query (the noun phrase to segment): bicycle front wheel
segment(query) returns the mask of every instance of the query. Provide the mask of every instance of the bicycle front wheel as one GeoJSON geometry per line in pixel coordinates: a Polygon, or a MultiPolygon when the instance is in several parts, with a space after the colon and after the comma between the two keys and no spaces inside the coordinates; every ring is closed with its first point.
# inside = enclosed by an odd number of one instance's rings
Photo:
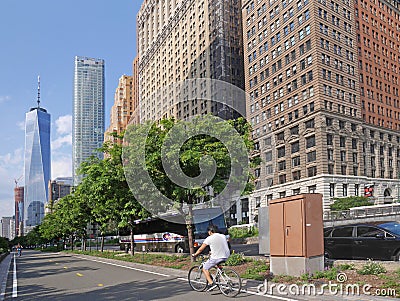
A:
{"type": "Polygon", "coordinates": [[[242,285],[240,276],[238,275],[236,271],[233,270],[228,268],[224,268],[222,271],[218,282],[219,288],[222,294],[229,297],[234,297],[238,295],[240,293],[242,285]]]}
{"type": "Polygon", "coordinates": [[[193,266],[189,271],[188,276],[188,280],[189,284],[193,290],[201,292],[199,291],[201,291],[205,290],[207,283],[207,281],[204,275],[200,266],[193,266]]]}

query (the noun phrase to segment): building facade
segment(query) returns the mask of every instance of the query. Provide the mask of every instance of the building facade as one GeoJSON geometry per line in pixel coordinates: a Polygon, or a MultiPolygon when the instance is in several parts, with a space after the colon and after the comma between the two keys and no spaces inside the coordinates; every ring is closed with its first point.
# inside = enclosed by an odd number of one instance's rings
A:
{"type": "Polygon", "coordinates": [[[49,204],[48,208],[45,208],[50,212],[51,212],[54,205],[58,200],[68,195],[72,192],[73,182],[73,178],[71,177],[59,177],[54,180],[50,180],[49,183],[49,198],[48,202],[49,204]]]}
{"type": "Polygon", "coordinates": [[[51,126],[50,115],[45,109],[40,107],[40,101],[38,98],[38,106],[32,109],[26,114],[25,125],[25,148],[24,171],[25,179],[24,196],[23,233],[27,234],[34,226],[39,225],[44,217],[45,208],[48,198],[48,188],[47,184],[51,176],[50,128],[51,126]]]}
{"type": "Polygon", "coordinates": [[[102,146],[104,140],[105,120],[105,98],[104,94],[105,84],[105,77],[104,73],[105,67],[104,60],[78,56],[75,59],[74,79],[73,110],[73,171],[74,185],[78,185],[82,177],[76,174],[81,164],[91,156],[95,155],[102,159],[103,155],[95,150],[102,146]]]}
{"type": "Polygon", "coordinates": [[[210,114],[218,114],[219,106],[205,99],[212,97],[213,91],[206,85],[199,87],[195,94],[202,97],[191,99],[188,91],[177,91],[173,89],[161,95],[156,94],[161,89],[188,79],[199,78],[210,78],[227,82],[243,89],[243,68],[241,6],[241,0],[169,0],[163,1],[145,0],[142,5],[137,17],[138,44],[139,58],[138,71],[139,77],[140,121],[155,120],[171,116],[181,120],[195,115],[210,114]]]}
{"type": "Polygon", "coordinates": [[[6,238],[7,238],[10,240],[14,239],[15,235],[15,226],[14,217],[2,217],[0,221],[0,230],[1,228],[0,236],[6,238]]]}
{"type": "Polygon", "coordinates": [[[132,77],[133,81],[132,88],[133,103],[132,112],[131,118],[129,122],[131,124],[139,124],[140,122],[140,116],[139,95],[139,58],[137,55],[132,64],[132,77]]]}
{"type": "Polygon", "coordinates": [[[400,133],[392,128],[368,124],[364,121],[367,117],[362,105],[359,60],[361,50],[358,41],[354,2],[349,0],[334,1],[318,0],[313,2],[308,0],[249,0],[243,2],[243,30],[245,65],[245,87],[250,96],[247,103],[247,116],[253,127],[253,134],[262,164],[255,172],[257,179],[256,190],[250,199],[250,223],[256,215],[258,206],[267,204],[269,200],[302,193],[323,193],[324,209],[328,210],[333,198],[355,195],[364,195],[364,187],[374,188],[373,198],[377,203],[392,202],[397,198],[399,163],[395,158],[399,156],[400,133]]]}
{"type": "Polygon", "coordinates": [[[14,188],[15,211],[15,232],[16,236],[20,236],[22,235],[23,221],[24,201],[24,187],[18,187],[18,186],[14,188]]]}
{"type": "Polygon", "coordinates": [[[115,133],[119,135],[125,130],[127,126],[132,115],[134,109],[133,104],[133,76],[124,75],[120,77],[119,82],[114,95],[114,103],[111,109],[110,116],[110,124],[106,131],[104,135],[104,141],[114,141],[114,137],[109,134],[115,133]]]}

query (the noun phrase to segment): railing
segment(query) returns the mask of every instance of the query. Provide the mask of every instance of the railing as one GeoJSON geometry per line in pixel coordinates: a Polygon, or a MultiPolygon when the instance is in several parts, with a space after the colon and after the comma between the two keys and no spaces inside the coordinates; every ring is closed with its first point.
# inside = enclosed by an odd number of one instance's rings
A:
{"type": "Polygon", "coordinates": [[[343,220],[357,219],[362,218],[382,216],[400,215],[400,204],[391,204],[387,205],[369,206],[357,208],[353,208],[349,210],[324,212],[324,216],[323,217],[324,221],[343,220]]]}

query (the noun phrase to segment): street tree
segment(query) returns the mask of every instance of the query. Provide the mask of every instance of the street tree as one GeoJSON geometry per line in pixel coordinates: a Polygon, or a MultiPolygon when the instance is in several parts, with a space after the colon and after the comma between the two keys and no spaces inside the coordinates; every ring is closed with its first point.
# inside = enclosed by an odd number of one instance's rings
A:
{"type": "MultiPolygon", "coordinates": [[[[156,124],[135,125],[128,128],[124,140],[125,144],[123,155],[126,175],[129,183],[136,197],[140,200],[145,200],[146,208],[152,212],[161,212],[174,207],[184,216],[188,234],[190,253],[194,254],[193,239],[193,206],[212,200],[214,204],[219,204],[226,209],[226,201],[237,199],[242,195],[250,193],[254,188],[250,169],[246,169],[246,163],[249,159],[249,155],[254,149],[254,145],[250,137],[251,126],[242,118],[235,120],[224,121],[208,116],[209,118],[196,117],[189,121],[176,121],[172,119],[165,119],[156,124]],[[225,194],[225,198],[218,198],[221,194],[225,194]]],[[[256,156],[251,159],[250,167],[256,167],[261,160],[256,156]]]]}

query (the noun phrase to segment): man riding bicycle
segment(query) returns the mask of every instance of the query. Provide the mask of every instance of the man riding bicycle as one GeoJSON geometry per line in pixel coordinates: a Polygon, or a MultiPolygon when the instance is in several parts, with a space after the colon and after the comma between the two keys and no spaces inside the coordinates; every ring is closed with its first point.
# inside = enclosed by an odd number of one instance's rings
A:
{"type": "Polygon", "coordinates": [[[197,251],[191,256],[196,257],[208,246],[210,246],[210,257],[204,264],[203,268],[203,272],[207,280],[207,285],[206,290],[208,291],[213,289],[216,287],[216,283],[211,278],[209,270],[213,267],[222,262],[227,260],[230,255],[230,251],[228,245],[225,235],[218,233],[218,228],[214,225],[210,225],[207,229],[209,236],[205,239],[203,243],[197,251]]]}

